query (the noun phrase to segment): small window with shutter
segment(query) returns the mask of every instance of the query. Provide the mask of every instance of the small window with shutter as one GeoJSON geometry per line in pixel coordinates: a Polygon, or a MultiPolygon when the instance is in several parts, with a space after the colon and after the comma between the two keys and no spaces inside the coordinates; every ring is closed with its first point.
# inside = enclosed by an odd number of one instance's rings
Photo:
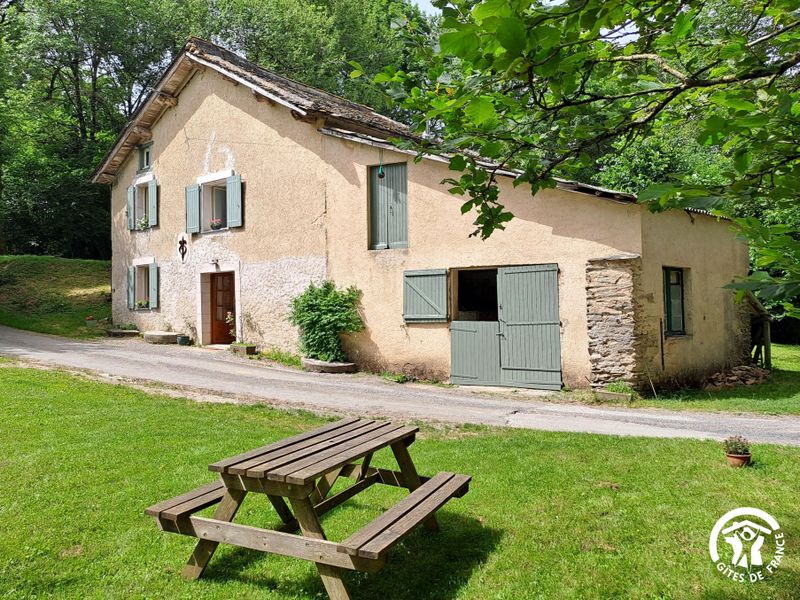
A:
{"type": "Polygon", "coordinates": [[[137,172],[141,173],[150,170],[152,161],[152,142],[143,144],[138,147],[138,168],[137,172]]]}
{"type": "Polygon", "coordinates": [[[369,240],[369,249],[374,250],[408,247],[407,184],[407,168],[405,163],[392,164],[375,166],[369,168],[370,235],[369,240]]]}
{"type": "Polygon", "coordinates": [[[222,179],[186,187],[186,217],[188,233],[204,233],[237,227],[241,227],[243,223],[242,212],[242,186],[241,175],[236,174],[222,179]]]}
{"type": "Polygon", "coordinates": [[[154,227],[158,224],[158,183],[154,177],[145,182],[137,183],[128,189],[128,228],[132,230],[143,230],[154,227]]]}
{"type": "Polygon", "coordinates": [[[404,320],[409,323],[423,323],[446,322],[448,318],[447,269],[435,269],[433,270],[404,271],[403,300],[404,320]]]}
{"type": "Polygon", "coordinates": [[[129,309],[151,309],[158,308],[159,286],[159,269],[155,263],[130,266],[128,269],[128,292],[127,297],[129,309]]]}

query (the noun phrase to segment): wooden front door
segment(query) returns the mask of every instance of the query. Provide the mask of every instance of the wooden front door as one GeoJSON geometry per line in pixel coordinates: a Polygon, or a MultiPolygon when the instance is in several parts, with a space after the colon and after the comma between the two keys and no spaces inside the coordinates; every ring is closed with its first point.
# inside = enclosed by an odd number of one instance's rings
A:
{"type": "Polygon", "coordinates": [[[216,273],[211,275],[211,344],[228,344],[235,341],[235,336],[229,332],[235,328],[235,286],[233,273],[216,273]],[[229,313],[234,316],[233,324],[226,323],[226,318],[229,313]]]}

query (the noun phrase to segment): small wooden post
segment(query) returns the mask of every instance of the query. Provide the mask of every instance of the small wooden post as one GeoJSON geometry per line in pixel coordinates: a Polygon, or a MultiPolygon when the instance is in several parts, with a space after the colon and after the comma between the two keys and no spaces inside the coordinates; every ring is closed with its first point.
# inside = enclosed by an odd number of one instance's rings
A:
{"type": "Polygon", "coordinates": [[[771,369],[772,365],[771,360],[771,323],[769,319],[765,317],[763,324],[763,345],[764,367],[767,369],[771,369]]]}

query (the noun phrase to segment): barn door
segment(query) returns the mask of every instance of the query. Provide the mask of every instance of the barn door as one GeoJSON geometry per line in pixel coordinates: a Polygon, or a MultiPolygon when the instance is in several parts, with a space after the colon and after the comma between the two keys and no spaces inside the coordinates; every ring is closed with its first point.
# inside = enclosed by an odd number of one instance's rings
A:
{"type": "Polygon", "coordinates": [[[451,380],[453,384],[470,385],[500,385],[499,325],[498,321],[453,321],[450,328],[451,332],[451,380]]]}
{"type": "Polygon", "coordinates": [[[502,385],[557,390],[561,388],[560,327],[558,296],[557,264],[545,264],[502,268],[498,270],[498,289],[500,348],[500,376],[502,385]]]}

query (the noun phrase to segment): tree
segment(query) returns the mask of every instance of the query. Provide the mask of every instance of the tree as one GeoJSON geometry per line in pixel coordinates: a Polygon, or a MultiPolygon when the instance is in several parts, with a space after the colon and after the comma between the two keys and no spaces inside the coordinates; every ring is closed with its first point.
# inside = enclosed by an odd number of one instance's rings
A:
{"type": "Polygon", "coordinates": [[[368,72],[375,73],[390,61],[405,66],[410,58],[400,33],[403,24],[411,21],[427,30],[427,19],[416,6],[404,0],[215,0],[214,10],[219,16],[216,20],[216,36],[244,54],[251,61],[289,77],[384,111],[392,109],[383,94],[362,80],[350,77],[352,61],[368,72]]]}
{"type": "Polygon", "coordinates": [[[598,158],[589,181],[611,189],[637,194],[655,184],[669,182],[679,177],[695,185],[721,185],[725,183],[724,171],[730,168],[730,160],[725,157],[718,148],[703,146],[696,141],[696,132],[694,127],[663,128],[630,143],[619,141],[612,145],[608,152],[598,158]]]}
{"type": "Polygon", "coordinates": [[[361,80],[350,78],[349,60],[361,61],[368,72],[375,72],[392,58],[404,65],[408,54],[399,36],[398,23],[408,20],[425,21],[419,10],[407,1],[377,0],[115,0],[0,0],[0,250],[101,258],[110,256],[110,220],[107,188],[90,184],[89,177],[120,131],[152,91],[167,65],[192,34],[244,51],[249,58],[290,77],[386,110],[391,110],[379,92],[361,80]]]}
{"type": "MultiPolygon", "coordinates": [[[[413,29],[408,34],[427,67],[410,71],[390,66],[374,79],[404,108],[418,115],[414,125],[421,138],[410,144],[419,151],[449,155],[451,168],[462,175],[447,180],[453,193],[467,195],[462,210],[477,210],[476,235],[486,238],[512,218],[500,200],[495,174],[501,169],[518,169],[516,184],[529,183],[533,192],[554,185],[554,178],[586,171],[610,144],[630,145],[652,136],[655,130],[696,122],[698,143],[719,148],[730,161],[720,181],[699,182],[680,180],[651,186],[638,196],[654,210],[694,206],[736,218],[735,206],[760,198],[781,212],[796,206],[800,182],[800,88],[797,84],[800,65],[800,17],[794,0],[667,1],[571,0],[559,3],[517,0],[436,0],[444,18],[438,48],[430,48],[413,29]],[[488,170],[476,157],[494,162],[488,170]],[[436,141],[422,135],[433,131],[436,141]]],[[[738,287],[757,290],[765,298],[784,302],[790,311],[800,312],[792,300],[800,295],[800,239],[787,225],[770,225],[752,217],[735,220],[755,250],[757,271],[738,287]]]]}

